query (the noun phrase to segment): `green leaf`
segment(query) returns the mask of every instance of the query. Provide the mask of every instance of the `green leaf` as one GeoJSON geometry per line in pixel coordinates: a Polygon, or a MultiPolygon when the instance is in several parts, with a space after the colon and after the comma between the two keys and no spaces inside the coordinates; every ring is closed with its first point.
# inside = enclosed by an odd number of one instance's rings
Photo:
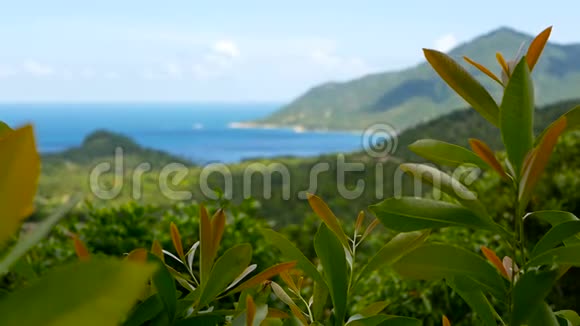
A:
{"type": "Polygon", "coordinates": [[[505,90],[500,111],[500,126],[502,138],[505,145],[508,157],[517,176],[519,176],[525,157],[533,146],[534,140],[533,131],[534,109],[534,90],[529,68],[524,56],[520,61],[514,70],[505,90]]]}
{"type": "Polygon", "coordinates": [[[435,244],[433,243],[420,246],[407,254],[397,261],[393,266],[395,270],[401,275],[412,279],[427,280],[435,280],[467,275],[475,281],[487,291],[493,294],[496,298],[501,299],[505,296],[506,287],[505,282],[496,269],[480,256],[465,249],[445,244],[435,244]]]}
{"type": "Polygon", "coordinates": [[[45,237],[51,230],[65,215],[68,212],[77,204],[80,198],[79,196],[75,196],[64,205],[60,207],[57,211],[38,224],[32,231],[20,238],[16,244],[4,258],[0,262],[0,277],[8,273],[11,266],[15,263],[35,245],[45,237]]]}
{"type": "Polygon", "coordinates": [[[544,300],[551,290],[558,276],[558,269],[554,268],[546,271],[529,270],[519,278],[515,286],[513,292],[513,310],[510,325],[520,325],[532,320],[530,318],[534,311],[541,309],[541,305],[544,304],[544,300]]]}
{"type": "Polygon", "coordinates": [[[575,311],[571,310],[562,310],[554,313],[557,317],[562,318],[568,321],[570,325],[571,326],[580,326],[580,316],[575,311]]]}
{"type": "Polygon", "coordinates": [[[425,241],[429,234],[428,232],[413,231],[415,232],[401,233],[397,235],[392,239],[377,252],[362,269],[356,280],[355,285],[362,279],[366,277],[374,271],[385,266],[390,266],[406,253],[414,249],[425,241]]]}
{"type": "Polygon", "coordinates": [[[448,285],[465,301],[478,316],[486,326],[496,326],[495,313],[494,309],[483,292],[480,286],[467,276],[457,276],[447,280],[448,285]]]}
{"type": "Polygon", "coordinates": [[[262,229],[261,232],[266,240],[267,241],[278,249],[286,259],[290,260],[297,261],[297,267],[304,271],[305,273],[315,281],[321,284],[325,284],[324,280],[313,263],[297,248],[285,237],[279,233],[270,229],[262,229]]]}
{"type": "Polygon", "coordinates": [[[482,219],[491,224],[492,223],[491,219],[487,214],[485,207],[481,204],[477,198],[477,194],[466,187],[458,180],[444,172],[425,164],[419,164],[407,163],[400,165],[400,169],[416,178],[419,178],[425,182],[433,186],[434,189],[440,190],[459,201],[464,206],[470,209],[482,219]]]}
{"type": "MultiPolygon", "coordinates": [[[[565,222],[572,221],[580,221],[573,213],[562,211],[551,211],[547,210],[545,211],[539,211],[533,212],[527,215],[526,218],[534,217],[540,219],[540,220],[550,224],[553,227],[565,222]]],[[[580,235],[576,235],[576,236],[566,239],[562,242],[566,245],[580,244],[580,235]]]]}
{"type": "Polygon", "coordinates": [[[580,233],[580,220],[570,221],[564,222],[553,227],[538,241],[531,254],[532,257],[535,257],[540,254],[544,252],[553,248],[564,241],[580,233]]]}
{"type": "Polygon", "coordinates": [[[325,282],[314,282],[314,288],[312,296],[313,303],[312,304],[312,313],[316,321],[322,318],[326,304],[328,299],[329,291],[327,286],[325,282]]]}
{"type": "Polygon", "coordinates": [[[397,316],[384,315],[380,314],[375,316],[363,317],[357,319],[351,318],[351,321],[345,325],[352,326],[374,326],[378,325],[391,326],[420,326],[422,325],[421,321],[413,318],[397,316]]]}
{"type": "Polygon", "coordinates": [[[321,224],[317,233],[314,239],[314,247],[317,255],[323,268],[323,273],[327,283],[334,308],[334,312],[338,325],[342,325],[346,316],[347,304],[348,282],[348,274],[347,263],[344,249],[341,243],[331,230],[325,224],[321,224]]]}
{"type": "Polygon", "coordinates": [[[390,198],[378,204],[368,207],[385,227],[400,232],[405,232],[454,226],[468,227],[478,229],[492,229],[491,224],[477,215],[467,208],[454,204],[422,198],[408,197],[390,198]]]}
{"type": "Polygon", "coordinates": [[[175,323],[174,326],[211,326],[220,325],[224,322],[225,318],[224,316],[215,315],[211,315],[201,315],[181,320],[175,323]]]}
{"type": "Polygon", "coordinates": [[[388,315],[386,320],[382,323],[379,325],[384,326],[421,326],[422,324],[423,323],[419,320],[414,318],[398,316],[394,316],[388,315]]]}
{"type": "Polygon", "coordinates": [[[410,150],[420,156],[438,164],[449,166],[458,166],[464,164],[472,164],[486,169],[488,165],[478,156],[474,153],[460,146],[432,139],[421,139],[408,146],[410,150]]]}
{"type": "Polygon", "coordinates": [[[351,317],[350,321],[345,324],[348,326],[375,326],[380,324],[389,318],[385,315],[378,315],[370,316],[366,317],[358,315],[358,316],[354,315],[356,316],[351,317]]]}
{"type": "Polygon", "coordinates": [[[434,69],[439,75],[449,86],[487,120],[495,126],[499,126],[499,107],[493,98],[481,84],[465,70],[462,66],[455,62],[452,58],[445,54],[436,50],[424,49],[424,54],[427,60],[434,69]]]}
{"type": "Polygon", "coordinates": [[[177,298],[175,282],[171,274],[162,261],[158,257],[151,253],[148,253],[147,259],[158,266],[157,270],[152,278],[152,282],[156,290],[168,316],[168,320],[172,323],[175,318],[177,306],[177,298]]]}
{"type": "Polygon", "coordinates": [[[372,316],[378,314],[384,310],[389,304],[389,302],[387,301],[379,301],[371,304],[364,308],[360,313],[361,316],[367,317],[372,316]]]}
{"type": "Polygon", "coordinates": [[[3,325],[50,325],[69,326],[85,325],[89,326],[118,325],[130,310],[147,285],[147,281],[155,271],[155,266],[126,261],[90,259],[90,261],[80,262],[50,271],[45,277],[30,286],[4,296],[0,302],[0,313],[3,325]]]}
{"type": "Polygon", "coordinates": [[[156,294],[151,296],[137,306],[122,326],[140,326],[151,320],[163,311],[164,306],[159,297],[160,296],[156,294]]]}
{"type": "Polygon", "coordinates": [[[252,247],[248,244],[240,244],[229,249],[218,259],[213,267],[209,276],[208,281],[201,294],[200,299],[200,307],[207,305],[221,293],[237,276],[241,274],[250,263],[252,255],[252,247]]]}
{"type": "Polygon", "coordinates": [[[580,266],[580,244],[576,244],[564,247],[560,247],[550,250],[546,251],[530,260],[527,264],[527,266],[536,266],[556,264],[561,265],[565,265],[580,266]]]}
{"type": "Polygon", "coordinates": [[[2,137],[0,137],[0,166],[0,205],[2,217],[0,220],[0,250],[6,241],[12,237],[19,228],[22,220],[30,215],[33,211],[33,203],[36,192],[38,179],[40,174],[40,159],[36,149],[33,127],[29,125],[22,128],[11,131],[4,131],[2,137]]]}
{"type": "Polygon", "coordinates": [[[534,311],[529,320],[528,326],[559,326],[558,320],[552,310],[546,302],[542,302],[538,308],[534,311]]]}

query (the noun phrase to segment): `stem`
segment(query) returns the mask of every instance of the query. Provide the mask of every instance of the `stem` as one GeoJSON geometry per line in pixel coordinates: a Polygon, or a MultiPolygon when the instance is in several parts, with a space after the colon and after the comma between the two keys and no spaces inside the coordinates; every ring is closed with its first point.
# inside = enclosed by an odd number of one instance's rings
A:
{"type": "Polygon", "coordinates": [[[308,311],[308,313],[311,323],[314,323],[314,317],[311,310],[309,305],[307,301],[303,298],[299,291],[298,295],[297,293],[299,299],[304,303],[308,311]]]}
{"type": "Polygon", "coordinates": [[[352,266],[350,270],[349,280],[348,285],[348,294],[350,295],[352,283],[353,281],[354,269],[356,250],[357,246],[356,239],[356,232],[355,235],[355,239],[353,240],[352,251],[352,266]]]}

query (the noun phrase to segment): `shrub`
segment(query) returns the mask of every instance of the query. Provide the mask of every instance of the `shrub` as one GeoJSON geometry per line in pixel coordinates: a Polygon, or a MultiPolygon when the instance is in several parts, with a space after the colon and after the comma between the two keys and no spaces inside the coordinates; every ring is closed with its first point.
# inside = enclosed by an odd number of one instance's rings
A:
{"type": "Polygon", "coordinates": [[[392,266],[399,274],[416,279],[444,279],[475,311],[484,325],[497,325],[498,320],[502,325],[543,325],[578,324],[578,315],[571,311],[553,312],[545,300],[555,282],[572,266],[580,266],[580,239],[577,235],[580,230],[580,221],[573,214],[562,211],[528,211],[530,199],[558,139],[563,132],[580,126],[580,107],[576,107],[562,116],[537,137],[533,136],[534,106],[534,91],[531,74],[551,31],[549,27],[531,43],[526,56],[507,63],[499,53],[498,60],[502,68],[501,79],[494,75],[486,68],[466,58],[466,60],[504,87],[503,99],[499,105],[480,84],[449,56],[433,50],[424,50],[427,60],[439,75],[462,97],[489,122],[499,128],[508,158],[503,165],[484,142],[474,139],[469,140],[473,151],[458,146],[430,139],[418,141],[409,147],[414,152],[436,163],[447,166],[470,166],[494,171],[512,188],[510,202],[514,208],[513,219],[509,230],[491,219],[487,209],[478,198],[478,194],[461,183],[458,173],[448,174],[428,164],[401,164],[401,169],[453,198],[453,202],[411,197],[392,198],[370,208],[387,228],[403,232],[446,227],[463,227],[488,230],[499,235],[508,255],[501,260],[492,249],[480,247],[488,262],[468,249],[439,242],[427,242],[408,252],[392,266]],[[553,225],[529,251],[523,222],[538,219],[553,225]]]}

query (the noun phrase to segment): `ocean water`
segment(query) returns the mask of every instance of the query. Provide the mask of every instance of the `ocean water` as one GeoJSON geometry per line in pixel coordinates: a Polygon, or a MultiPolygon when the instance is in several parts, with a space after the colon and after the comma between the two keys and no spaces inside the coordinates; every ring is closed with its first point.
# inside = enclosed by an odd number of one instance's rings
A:
{"type": "Polygon", "coordinates": [[[303,157],[329,153],[354,151],[361,148],[361,139],[360,134],[345,132],[316,132],[312,131],[298,132],[291,129],[241,129],[231,128],[231,123],[261,118],[278,109],[280,105],[270,104],[121,104],[70,104],[38,104],[0,104],[0,120],[14,126],[31,123],[35,126],[39,151],[43,153],[61,151],[81,144],[85,136],[97,129],[104,129],[122,133],[130,137],[143,146],[161,150],[202,163],[213,162],[231,163],[250,158],[286,156],[286,155],[303,157]]]}

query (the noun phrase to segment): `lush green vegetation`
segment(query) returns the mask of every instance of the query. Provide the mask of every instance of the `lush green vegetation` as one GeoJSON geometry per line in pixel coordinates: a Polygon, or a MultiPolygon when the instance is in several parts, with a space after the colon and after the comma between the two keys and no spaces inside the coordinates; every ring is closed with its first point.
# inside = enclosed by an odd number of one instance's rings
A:
{"type": "MultiPolygon", "coordinates": [[[[398,128],[404,129],[444,115],[450,112],[464,107],[464,102],[435,75],[428,65],[425,63],[402,71],[373,74],[350,81],[329,83],[314,87],[282,109],[260,123],[267,123],[279,125],[301,125],[308,128],[319,129],[363,129],[380,121],[389,123],[398,128]]],[[[576,58],[580,55],[580,45],[576,44],[566,45],[548,44],[541,60],[535,70],[535,84],[541,95],[536,103],[541,106],[559,101],[578,97],[576,85],[580,82],[580,67],[576,58]]],[[[517,55],[519,47],[530,42],[533,37],[507,28],[501,28],[457,47],[448,53],[455,59],[467,56],[488,67],[495,67],[495,54],[498,50],[510,59],[517,55]]],[[[484,74],[472,67],[466,66],[490,91],[495,99],[501,99],[502,88],[491,80],[485,78],[484,74]]]]}
{"type": "MultiPolygon", "coordinates": [[[[0,123],[0,204],[3,216],[0,222],[0,320],[5,324],[112,325],[409,325],[464,325],[580,325],[577,277],[580,260],[577,188],[580,183],[580,108],[577,101],[556,104],[536,111],[531,76],[549,34],[548,29],[535,40],[524,58],[502,66],[504,77],[495,77],[481,65],[477,67],[506,89],[499,105],[480,84],[445,54],[431,50],[424,51],[429,62],[442,78],[480,114],[461,111],[400,134],[397,156],[372,158],[361,152],[345,156],[346,161],[363,163],[365,170],[345,174],[347,188],[352,189],[360,179],[368,183],[365,191],[355,200],[341,197],[336,174],[341,168],[334,155],[308,160],[284,159],[291,172],[291,199],[283,199],[282,178],[273,176],[274,190],[272,199],[261,198],[263,187],[252,188],[251,199],[241,199],[243,170],[257,162],[245,162],[232,166],[235,198],[209,200],[194,188],[194,200],[172,202],[162,196],[157,180],[164,163],[180,161],[164,153],[143,149],[123,136],[102,132],[92,134],[80,148],[45,157],[37,193],[40,163],[30,125],[14,130],[0,123]],[[92,167],[104,161],[114,163],[111,153],[121,144],[128,156],[122,181],[109,174],[102,181],[107,187],[123,181],[128,185],[115,200],[100,200],[89,192],[88,176],[92,167]],[[142,197],[133,201],[133,169],[145,160],[152,164],[152,171],[144,175],[142,197]],[[321,162],[329,163],[329,173],[319,175],[318,188],[301,198],[297,194],[308,187],[310,167],[321,162]],[[392,179],[398,169],[412,176],[402,180],[403,193],[397,193],[392,179]],[[417,179],[431,185],[410,198],[417,179]],[[373,177],[379,168],[383,173],[384,184],[373,177]],[[35,201],[38,208],[28,221],[35,201]],[[71,194],[80,191],[82,202],[71,194]],[[386,201],[365,208],[386,197],[386,201]],[[472,180],[479,170],[484,173],[472,180]]],[[[189,190],[198,183],[201,167],[189,166],[190,175],[174,189],[189,190]]],[[[225,187],[219,178],[210,180],[215,190],[225,187]]]]}

